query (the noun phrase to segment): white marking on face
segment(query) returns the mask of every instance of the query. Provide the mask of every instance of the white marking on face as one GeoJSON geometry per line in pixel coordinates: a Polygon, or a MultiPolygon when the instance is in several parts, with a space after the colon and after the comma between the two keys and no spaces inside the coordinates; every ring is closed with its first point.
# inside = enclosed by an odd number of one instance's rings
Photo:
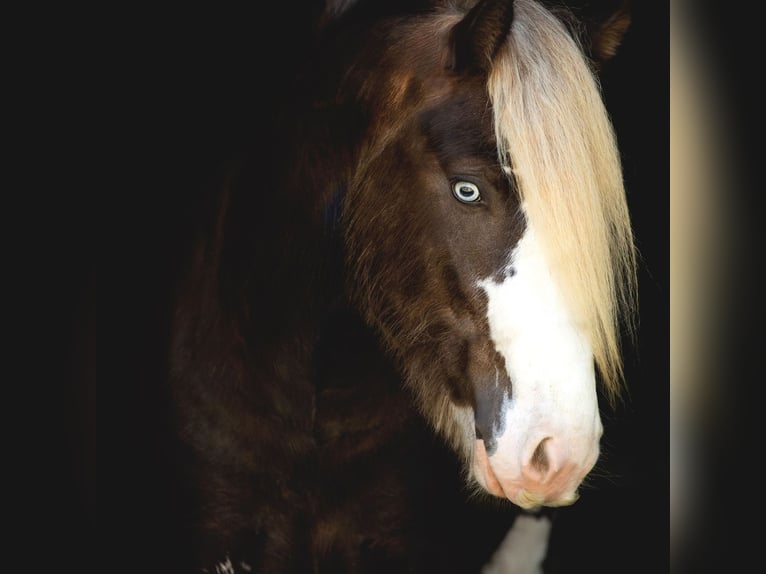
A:
{"type": "Polygon", "coordinates": [[[556,287],[533,228],[529,227],[511,255],[508,270],[513,269],[500,283],[490,278],[480,282],[488,297],[488,319],[491,335],[497,351],[503,355],[512,386],[511,399],[504,405],[494,428],[503,429],[497,439],[497,448],[489,458],[492,470],[508,497],[539,491],[539,496],[554,502],[574,498],[577,486],[598,458],[598,443],[602,430],[598,409],[592,352],[586,336],[573,322],[556,287]],[[545,449],[549,470],[543,473],[529,468],[536,449],[546,438],[545,449]]]}

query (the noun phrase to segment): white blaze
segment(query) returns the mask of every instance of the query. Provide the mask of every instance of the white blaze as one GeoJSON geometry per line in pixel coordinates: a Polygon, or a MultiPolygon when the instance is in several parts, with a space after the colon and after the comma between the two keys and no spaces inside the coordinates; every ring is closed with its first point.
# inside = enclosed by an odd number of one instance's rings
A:
{"type": "Polygon", "coordinates": [[[556,442],[558,459],[550,461],[554,467],[561,462],[574,463],[578,468],[566,485],[572,494],[598,457],[598,443],[602,430],[598,409],[592,352],[586,336],[574,323],[562,300],[533,229],[529,227],[511,255],[512,271],[501,283],[488,278],[480,282],[488,297],[488,319],[492,338],[498,352],[503,355],[512,385],[511,400],[504,404],[500,424],[492,426],[504,429],[502,436],[497,437],[497,449],[491,458],[492,468],[502,484],[519,484],[523,465],[528,464],[535,450],[542,440],[548,438],[556,442]]]}

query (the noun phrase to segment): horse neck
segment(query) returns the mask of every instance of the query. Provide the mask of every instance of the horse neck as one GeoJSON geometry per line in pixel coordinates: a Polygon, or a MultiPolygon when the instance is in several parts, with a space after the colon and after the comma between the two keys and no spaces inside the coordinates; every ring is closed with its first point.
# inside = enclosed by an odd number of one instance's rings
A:
{"type": "Polygon", "coordinates": [[[284,194],[262,178],[263,170],[258,169],[256,174],[245,175],[236,199],[229,208],[226,236],[228,247],[224,247],[221,260],[222,304],[237,321],[244,338],[252,343],[254,352],[260,353],[259,363],[269,363],[279,356],[289,357],[285,362],[295,366],[308,361],[324,315],[333,302],[342,296],[341,257],[338,239],[333,228],[325,225],[312,205],[298,193],[286,189],[284,194]]]}
{"type": "Polygon", "coordinates": [[[300,418],[301,425],[313,419],[315,387],[316,346],[337,310],[345,306],[342,239],[339,218],[347,166],[353,165],[355,134],[330,128],[339,125],[338,112],[314,107],[308,102],[298,102],[299,106],[285,105],[288,115],[276,115],[257,131],[259,144],[234,163],[216,206],[208,206],[208,212],[218,214],[205,225],[190,274],[183,284],[174,337],[175,380],[181,396],[205,396],[210,390],[224,397],[251,396],[249,403],[263,405],[264,413],[284,411],[285,416],[300,418]],[[292,115],[295,109],[308,110],[299,118],[292,115]],[[338,141],[338,132],[345,134],[345,141],[338,141]]]}

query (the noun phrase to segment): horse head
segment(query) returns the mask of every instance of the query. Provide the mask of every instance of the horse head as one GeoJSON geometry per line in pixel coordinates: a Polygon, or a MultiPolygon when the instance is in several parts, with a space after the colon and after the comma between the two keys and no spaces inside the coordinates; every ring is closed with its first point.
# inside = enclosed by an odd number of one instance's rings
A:
{"type": "MultiPolygon", "coordinates": [[[[612,54],[626,21],[616,17],[590,37],[597,39],[585,50],[567,20],[531,0],[480,0],[464,9],[452,3],[406,18],[382,17],[358,36],[333,96],[336,108],[350,110],[364,128],[345,169],[341,216],[347,288],[352,301],[394,359],[425,417],[464,459],[471,482],[524,508],[572,504],[579,487],[599,457],[602,428],[599,412],[597,379],[610,399],[620,395],[619,325],[631,316],[634,295],[635,257],[616,143],[594,71],[595,58],[612,54]]],[[[343,38],[343,16],[336,13],[338,37],[343,38]]],[[[337,12],[354,11],[354,3],[344,2],[337,12]]]]}

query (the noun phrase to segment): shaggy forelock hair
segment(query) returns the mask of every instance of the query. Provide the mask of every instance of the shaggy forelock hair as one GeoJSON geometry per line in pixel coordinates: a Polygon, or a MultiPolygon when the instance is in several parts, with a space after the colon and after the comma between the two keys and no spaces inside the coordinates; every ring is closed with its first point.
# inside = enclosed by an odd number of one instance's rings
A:
{"type": "Polygon", "coordinates": [[[610,401],[614,402],[620,395],[623,372],[620,349],[620,326],[625,325],[629,335],[633,335],[636,303],[636,255],[623,184],[621,163],[611,122],[603,103],[599,84],[581,48],[559,19],[534,0],[516,0],[512,25],[507,42],[495,57],[488,81],[488,89],[494,112],[494,121],[500,163],[515,181],[520,193],[528,223],[543,241],[543,247],[557,283],[576,322],[587,334],[610,401]]]}

